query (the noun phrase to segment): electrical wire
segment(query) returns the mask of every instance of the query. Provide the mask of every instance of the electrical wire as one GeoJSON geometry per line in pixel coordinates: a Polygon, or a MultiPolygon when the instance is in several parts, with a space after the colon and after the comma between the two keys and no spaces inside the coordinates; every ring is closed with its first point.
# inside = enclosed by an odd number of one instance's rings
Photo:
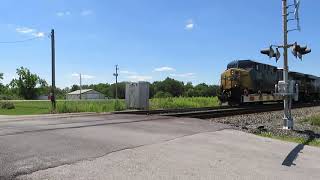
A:
{"type": "Polygon", "coordinates": [[[42,36],[40,37],[35,37],[23,40],[13,41],[0,41],[0,44],[11,44],[18,43],[22,43],[35,40],[37,39],[44,38],[42,36]]]}

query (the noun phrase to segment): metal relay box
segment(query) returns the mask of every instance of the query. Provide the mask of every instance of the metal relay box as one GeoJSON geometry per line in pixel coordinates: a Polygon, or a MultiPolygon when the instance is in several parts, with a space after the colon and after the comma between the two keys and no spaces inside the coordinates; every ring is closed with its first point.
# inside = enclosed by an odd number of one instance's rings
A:
{"type": "Polygon", "coordinates": [[[287,84],[283,81],[279,81],[277,86],[276,87],[276,92],[281,95],[284,96],[292,96],[292,98],[296,101],[298,101],[299,95],[299,87],[294,80],[289,80],[287,84]],[[286,92],[286,88],[288,88],[288,93],[286,92]]]}
{"type": "Polygon", "coordinates": [[[131,109],[148,110],[149,108],[149,83],[147,82],[138,82],[136,83],[127,83],[126,86],[125,97],[126,105],[127,109],[131,109]]]}

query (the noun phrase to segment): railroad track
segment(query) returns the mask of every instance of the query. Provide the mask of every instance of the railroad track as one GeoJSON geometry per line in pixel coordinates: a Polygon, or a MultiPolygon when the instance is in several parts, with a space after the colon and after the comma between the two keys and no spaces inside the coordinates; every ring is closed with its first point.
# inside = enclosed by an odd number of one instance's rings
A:
{"type": "MultiPolygon", "coordinates": [[[[194,108],[177,109],[159,110],[154,110],[132,111],[126,111],[116,112],[116,114],[129,114],[152,115],[158,115],[178,117],[185,117],[205,119],[232,116],[237,115],[257,113],[275,111],[282,110],[283,108],[283,104],[279,103],[275,104],[268,104],[264,105],[246,106],[235,107],[225,106],[216,107],[194,108]]],[[[320,105],[320,103],[316,102],[318,103],[304,103],[295,104],[291,107],[294,108],[298,108],[318,106],[320,105]]]]}
{"type": "Polygon", "coordinates": [[[189,112],[207,111],[214,110],[222,110],[231,108],[233,107],[227,106],[218,106],[216,107],[211,107],[193,108],[173,109],[167,109],[149,110],[133,110],[119,111],[114,113],[117,114],[131,114],[148,115],[158,115],[171,114],[189,112]]]}

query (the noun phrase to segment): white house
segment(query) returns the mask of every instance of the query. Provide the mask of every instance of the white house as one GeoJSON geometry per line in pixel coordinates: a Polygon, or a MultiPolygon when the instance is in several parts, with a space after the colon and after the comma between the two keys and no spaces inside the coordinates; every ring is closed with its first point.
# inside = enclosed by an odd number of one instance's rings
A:
{"type": "Polygon", "coordinates": [[[81,89],[83,90],[78,90],[68,93],[66,97],[67,100],[80,100],[80,93],[81,95],[81,99],[84,100],[94,100],[105,99],[105,95],[99,92],[92,89],[81,89]]]}

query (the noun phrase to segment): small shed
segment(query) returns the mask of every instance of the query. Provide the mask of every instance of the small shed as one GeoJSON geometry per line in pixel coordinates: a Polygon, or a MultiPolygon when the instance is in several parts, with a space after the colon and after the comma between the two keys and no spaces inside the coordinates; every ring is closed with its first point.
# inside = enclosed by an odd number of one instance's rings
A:
{"type": "Polygon", "coordinates": [[[81,100],[79,99],[86,100],[94,100],[105,99],[105,95],[99,92],[92,89],[81,89],[83,90],[78,90],[68,93],[66,97],[67,100],[81,100]]]}

